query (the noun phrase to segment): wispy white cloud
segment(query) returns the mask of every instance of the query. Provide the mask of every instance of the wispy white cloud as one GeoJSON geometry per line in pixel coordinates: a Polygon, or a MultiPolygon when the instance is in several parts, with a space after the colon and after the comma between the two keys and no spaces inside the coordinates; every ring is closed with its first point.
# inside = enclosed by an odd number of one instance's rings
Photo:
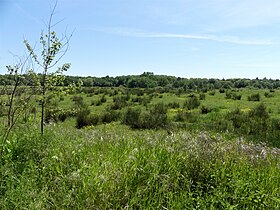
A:
{"type": "Polygon", "coordinates": [[[41,25],[43,21],[41,20],[40,20],[34,16],[30,13],[25,10],[21,5],[15,2],[13,2],[13,5],[25,15],[30,19],[38,24],[39,24],[41,25]]]}
{"type": "Polygon", "coordinates": [[[108,29],[89,29],[92,30],[107,33],[116,34],[122,36],[134,37],[145,38],[152,38],[181,39],[186,39],[201,40],[218,42],[225,43],[243,45],[274,45],[278,43],[269,40],[249,39],[243,39],[236,36],[220,36],[209,34],[198,35],[196,34],[190,34],[168,33],[161,33],[145,32],[138,30],[134,30],[123,28],[110,28],[108,29]]]}
{"type": "Polygon", "coordinates": [[[273,42],[265,40],[244,40],[237,37],[229,36],[225,36],[205,35],[200,35],[180,34],[141,34],[139,35],[143,37],[160,38],[174,38],[189,39],[193,39],[204,40],[220,42],[227,43],[243,45],[270,45],[274,44],[273,42]]]}
{"type": "Polygon", "coordinates": [[[178,25],[186,27],[190,27],[198,29],[202,31],[222,31],[234,29],[241,29],[255,27],[276,25],[280,23],[280,0],[206,0],[173,0],[172,3],[166,4],[170,1],[164,1],[148,8],[148,17],[154,21],[164,24],[178,25]]]}

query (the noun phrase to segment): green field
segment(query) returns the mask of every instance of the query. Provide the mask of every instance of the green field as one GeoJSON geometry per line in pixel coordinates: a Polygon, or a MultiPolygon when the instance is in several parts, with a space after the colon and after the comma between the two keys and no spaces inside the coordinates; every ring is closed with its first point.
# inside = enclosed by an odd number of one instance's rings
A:
{"type": "MultiPolygon", "coordinates": [[[[206,92],[192,91],[179,92],[175,89],[167,91],[156,89],[131,89],[123,88],[83,88],[76,93],[49,98],[46,108],[45,136],[40,135],[40,107],[34,98],[28,108],[23,113],[9,134],[6,140],[2,142],[0,177],[0,209],[280,209],[280,110],[278,104],[280,97],[280,90],[250,89],[231,89],[224,92],[217,89],[206,92]],[[248,97],[259,94],[258,101],[249,101],[248,97]],[[241,95],[240,101],[231,95],[241,95]]],[[[2,104],[2,119],[1,136],[6,132],[6,105],[2,104]]],[[[2,95],[2,101],[8,96],[2,95]]]]}

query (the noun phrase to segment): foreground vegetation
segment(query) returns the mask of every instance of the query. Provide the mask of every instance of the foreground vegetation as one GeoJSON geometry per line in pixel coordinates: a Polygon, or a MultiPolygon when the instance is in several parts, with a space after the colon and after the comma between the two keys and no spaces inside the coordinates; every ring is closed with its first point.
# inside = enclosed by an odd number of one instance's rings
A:
{"type": "Polygon", "coordinates": [[[5,155],[1,157],[0,180],[0,209],[116,209],[120,208],[135,209],[280,209],[280,182],[280,150],[267,147],[263,144],[251,144],[240,138],[236,138],[228,134],[204,132],[203,131],[191,132],[179,130],[170,135],[164,130],[132,130],[128,127],[117,123],[107,124],[80,130],[71,129],[75,123],[72,119],[65,122],[47,126],[45,135],[42,137],[37,128],[29,125],[30,132],[26,132],[26,127],[18,129],[11,137],[5,155]]]}

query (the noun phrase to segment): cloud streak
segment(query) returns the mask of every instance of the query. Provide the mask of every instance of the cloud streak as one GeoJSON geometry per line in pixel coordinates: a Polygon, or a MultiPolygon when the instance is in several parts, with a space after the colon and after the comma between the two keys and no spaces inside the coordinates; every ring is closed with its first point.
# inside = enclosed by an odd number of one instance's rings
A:
{"type": "Polygon", "coordinates": [[[208,34],[201,35],[191,34],[168,33],[152,33],[135,30],[119,28],[116,28],[112,29],[101,29],[103,30],[94,29],[92,30],[107,33],[116,34],[122,36],[132,37],[145,38],[150,38],[181,39],[185,39],[200,40],[217,42],[224,43],[242,45],[274,45],[278,43],[268,40],[246,39],[242,39],[238,37],[234,36],[219,36],[208,34]]]}
{"type": "Polygon", "coordinates": [[[13,5],[20,11],[30,19],[38,24],[39,24],[41,25],[43,21],[41,21],[30,13],[25,10],[22,6],[15,2],[13,2],[13,5]]]}

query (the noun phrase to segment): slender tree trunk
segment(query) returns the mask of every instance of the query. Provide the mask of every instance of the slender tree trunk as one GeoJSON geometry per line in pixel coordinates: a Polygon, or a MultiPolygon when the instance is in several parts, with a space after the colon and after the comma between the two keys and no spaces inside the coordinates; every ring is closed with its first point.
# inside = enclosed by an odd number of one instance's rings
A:
{"type": "Polygon", "coordinates": [[[48,67],[46,64],[43,76],[42,87],[42,96],[41,111],[41,135],[44,135],[44,119],[45,105],[45,101],[46,85],[46,74],[48,67]]]}

